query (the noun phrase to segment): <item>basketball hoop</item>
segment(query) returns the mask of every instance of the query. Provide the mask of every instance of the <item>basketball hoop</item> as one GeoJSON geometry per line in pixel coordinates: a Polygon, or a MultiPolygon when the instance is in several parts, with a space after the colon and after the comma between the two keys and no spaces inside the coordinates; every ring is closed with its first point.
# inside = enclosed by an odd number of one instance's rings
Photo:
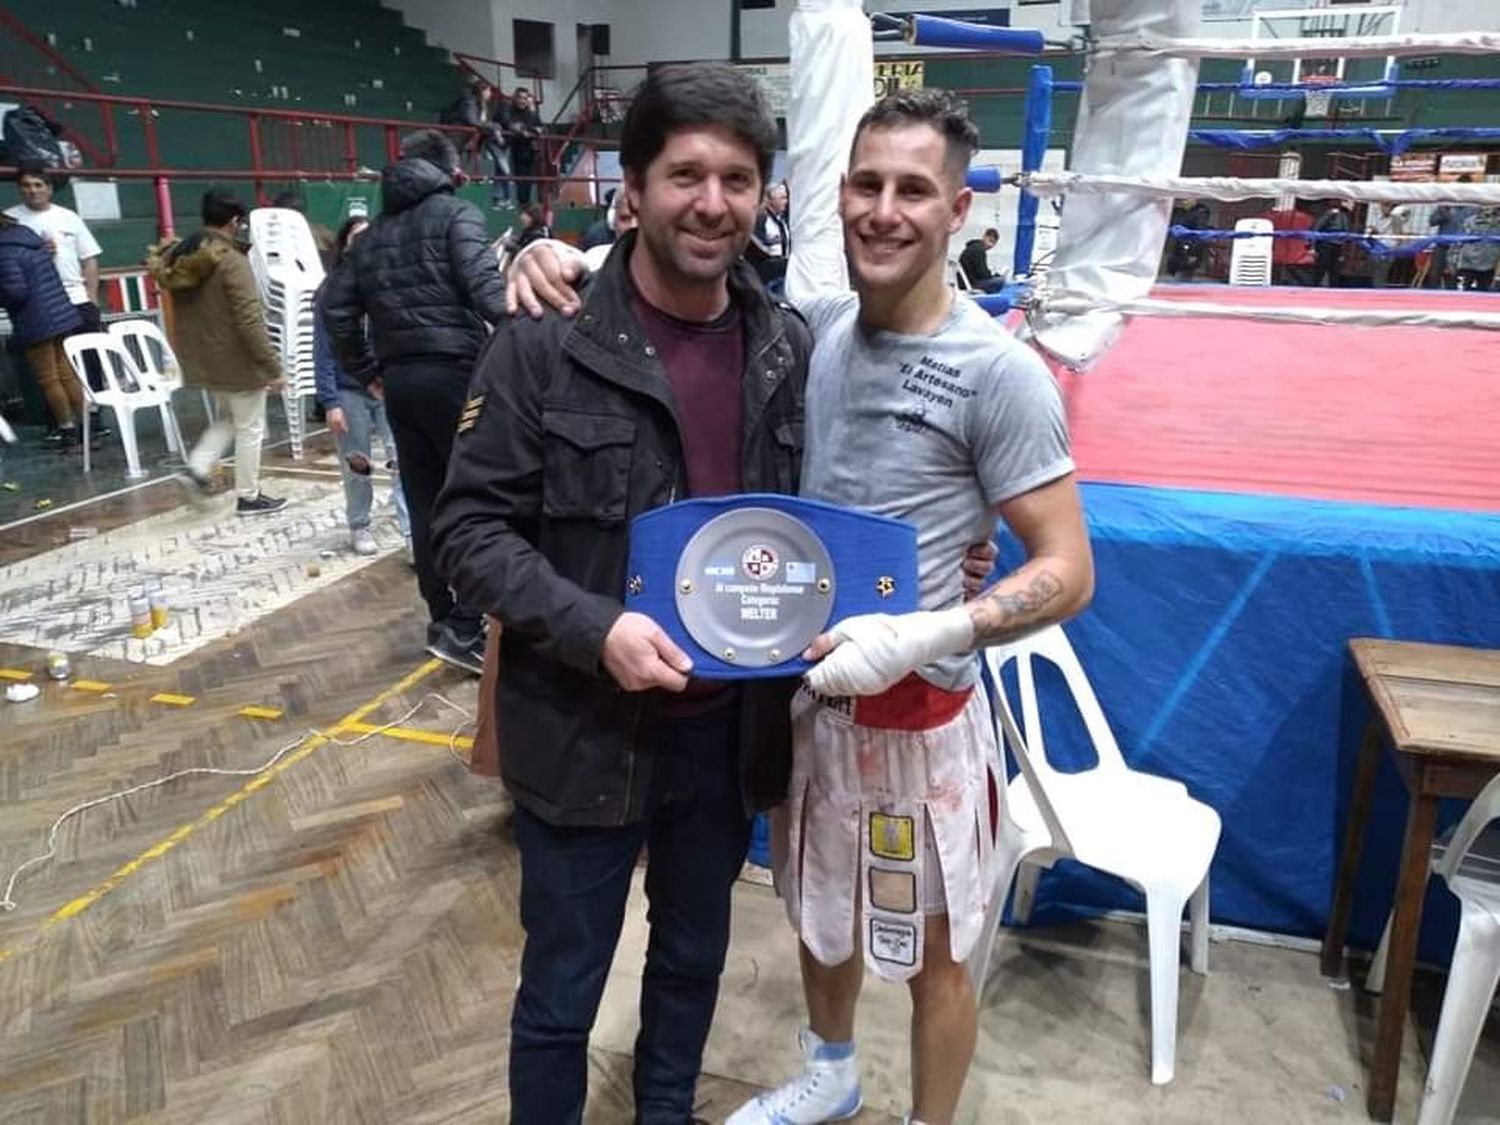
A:
{"type": "Polygon", "coordinates": [[[1306,89],[1304,95],[1306,117],[1326,117],[1330,115],[1331,106],[1335,91],[1325,87],[1340,81],[1336,75],[1305,75],[1304,82],[1306,89]]]}

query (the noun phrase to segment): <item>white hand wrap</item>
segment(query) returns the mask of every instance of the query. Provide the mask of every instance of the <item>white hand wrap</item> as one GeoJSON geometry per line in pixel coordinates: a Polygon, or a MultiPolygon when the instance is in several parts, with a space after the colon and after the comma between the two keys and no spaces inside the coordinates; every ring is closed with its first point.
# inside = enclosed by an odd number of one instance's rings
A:
{"type": "Polygon", "coordinates": [[[871,614],[845,619],[828,632],[841,643],[805,675],[810,689],[829,696],[874,696],[895,684],[910,672],[942,656],[965,651],[973,644],[974,626],[966,610],[959,608],[941,611],[920,611],[902,615],[871,614]]]}

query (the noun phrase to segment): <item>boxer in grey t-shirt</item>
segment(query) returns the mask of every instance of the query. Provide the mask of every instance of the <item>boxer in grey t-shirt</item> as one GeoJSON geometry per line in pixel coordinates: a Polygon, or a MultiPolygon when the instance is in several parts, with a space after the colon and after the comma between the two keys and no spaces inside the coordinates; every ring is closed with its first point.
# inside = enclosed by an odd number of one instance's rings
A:
{"type": "MultiPolygon", "coordinates": [[[[804,460],[801,495],[915,523],[918,533],[922,609],[939,610],[960,606],[964,594],[956,565],[969,545],[991,538],[998,505],[1069,474],[1073,469],[1062,399],[1057,384],[1038,356],[969,300],[955,300],[945,321],[931,334],[911,335],[859,328],[859,300],[853,292],[804,300],[799,305],[816,338],[807,387],[806,424],[809,435],[804,460]]],[[[923,678],[953,691],[973,684],[978,666],[970,653],[948,654],[921,669],[923,678]]]]}

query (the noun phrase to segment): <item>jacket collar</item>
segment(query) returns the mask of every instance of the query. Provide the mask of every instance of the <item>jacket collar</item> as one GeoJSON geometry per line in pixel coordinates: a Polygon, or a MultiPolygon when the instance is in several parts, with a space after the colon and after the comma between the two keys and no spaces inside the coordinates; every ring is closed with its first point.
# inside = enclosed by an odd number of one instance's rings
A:
{"type": "MultiPolygon", "coordinates": [[[[626,388],[656,399],[676,415],[674,397],[663,369],[632,308],[633,285],[628,272],[628,261],[637,244],[638,231],[629,231],[622,237],[588,286],[582,310],[563,339],[563,352],[601,376],[626,388]]],[[[791,371],[793,355],[778,314],[753,268],[738,258],[728,273],[729,298],[739,309],[744,322],[746,350],[743,380],[746,432],[757,423],[769,399],[791,371]]]]}

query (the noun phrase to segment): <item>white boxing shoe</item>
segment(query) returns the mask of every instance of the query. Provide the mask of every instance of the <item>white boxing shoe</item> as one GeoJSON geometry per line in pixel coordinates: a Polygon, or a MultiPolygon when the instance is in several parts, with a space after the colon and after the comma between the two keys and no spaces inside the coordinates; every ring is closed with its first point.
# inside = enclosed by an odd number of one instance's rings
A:
{"type": "Polygon", "coordinates": [[[830,1059],[828,1047],[819,1036],[805,1027],[798,1036],[805,1062],[802,1073],[780,1087],[762,1094],[743,1105],[727,1120],[726,1125],[814,1125],[845,1120],[856,1116],[863,1106],[856,1055],[851,1051],[847,1057],[830,1059]]]}

